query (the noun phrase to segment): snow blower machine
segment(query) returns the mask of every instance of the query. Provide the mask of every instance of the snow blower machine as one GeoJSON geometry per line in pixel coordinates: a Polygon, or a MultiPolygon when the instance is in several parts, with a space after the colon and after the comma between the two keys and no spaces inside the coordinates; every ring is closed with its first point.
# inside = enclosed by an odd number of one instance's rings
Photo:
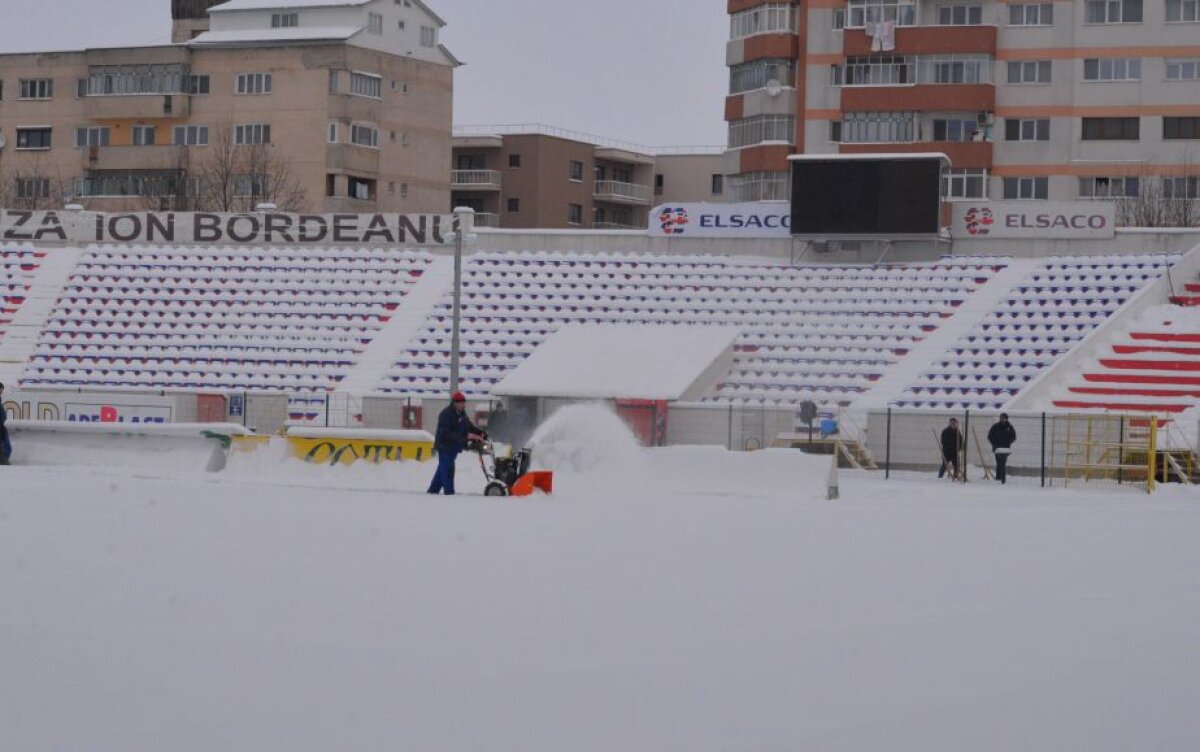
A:
{"type": "Polygon", "coordinates": [[[553,490],[553,473],[549,471],[530,471],[532,452],[528,447],[515,452],[510,449],[508,457],[497,457],[493,443],[487,437],[471,435],[468,440],[467,449],[476,453],[479,457],[480,467],[487,482],[484,492],[486,496],[528,496],[533,494],[534,490],[540,490],[547,494],[551,494],[553,490]]]}

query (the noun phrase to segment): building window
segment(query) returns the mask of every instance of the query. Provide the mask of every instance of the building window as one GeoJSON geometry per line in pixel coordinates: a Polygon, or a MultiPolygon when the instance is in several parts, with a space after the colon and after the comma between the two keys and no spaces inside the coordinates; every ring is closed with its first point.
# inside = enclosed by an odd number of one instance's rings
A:
{"type": "Polygon", "coordinates": [[[381,89],[382,80],[381,76],[358,72],[352,72],[350,78],[350,92],[355,95],[374,98],[381,98],[381,89]]]}
{"type": "Polygon", "coordinates": [[[973,118],[969,119],[951,118],[946,119],[936,118],[932,121],[933,129],[933,141],[961,142],[974,141],[979,131],[979,124],[977,119],[973,118]]]}
{"type": "Polygon", "coordinates": [[[1200,198],[1200,177],[1192,176],[1188,177],[1166,177],[1162,178],[1163,196],[1169,200],[1194,200],[1200,198]]]}
{"type": "Polygon", "coordinates": [[[351,143],[356,145],[374,148],[378,148],[378,129],[373,126],[367,125],[351,124],[351,143]]]}
{"type": "Polygon", "coordinates": [[[1089,58],[1084,60],[1084,81],[1137,81],[1141,79],[1141,58],[1089,58]]]}
{"type": "Polygon", "coordinates": [[[235,176],[234,183],[234,195],[240,197],[260,197],[269,195],[269,179],[267,175],[263,174],[243,174],[235,176]]]}
{"type": "Polygon", "coordinates": [[[1166,21],[1170,23],[1189,22],[1195,22],[1200,21],[1200,0],[1166,0],[1166,21]]]}
{"type": "Polygon", "coordinates": [[[916,127],[917,115],[913,112],[868,112],[866,113],[844,113],[841,125],[841,141],[848,143],[859,143],[912,142],[916,140],[916,127]]]}
{"type": "Polygon", "coordinates": [[[271,93],[272,87],[272,74],[266,73],[254,73],[252,74],[240,74],[236,75],[235,90],[236,94],[241,95],[258,95],[271,93]]]}
{"type": "Polygon", "coordinates": [[[1139,177],[1084,177],[1079,180],[1079,197],[1084,198],[1130,198],[1139,196],[1139,177]]]}
{"type": "Polygon", "coordinates": [[[370,179],[353,176],[347,176],[347,194],[349,198],[365,201],[371,201],[375,200],[376,194],[376,181],[370,179]]]}
{"type": "Polygon", "coordinates": [[[432,48],[436,46],[436,41],[437,33],[435,27],[422,26],[420,32],[420,45],[427,48],[432,48]]]}
{"type": "Polygon", "coordinates": [[[48,78],[41,78],[39,79],[20,79],[20,99],[51,99],[53,96],[53,80],[48,78]]]}
{"type": "Polygon", "coordinates": [[[270,128],[270,124],[248,124],[244,125],[236,125],[234,131],[234,141],[236,145],[254,145],[269,144],[271,140],[270,128]]]}
{"type": "Polygon", "coordinates": [[[1166,79],[1174,81],[1187,80],[1195,80],[1200,79],[1200,59],[1168,59],[1165,61],[1166,79]]]}
{"type": "Polygon", "coordinates": [[[509,213],[520,213],[520,202],[519,198],[508,198],[506,204],[506,211],[509,213]]]}
{"type": "Polygon", "coordinates": [[[48,178],[33,177],[31,178],[16,178],[16,188],[17,198],[22,199],[42,199],[49,198],[50,190],[50,182],[48,178]]]}
{"type": "Polygon", "coordinates": [[[987,199],[987,170],[982,168],[954,168],[949,170],[943,175],[942,184],[942,193],[944,198],[949,200],[987,199]]]}
{"type": "Polygon", "coordinates": [[[569,180],[577,182],[582,182],[583,178],[583,162],[579,161],[571,161],[569,171],[569,180]]]}
{"type": "Polygon", "coordinates": [[[760,115],[729,122],[728,148],[735,149],[763,143],[794,143],[795,133],[795,117],[791,115],[760,115]]]}
{"type": "Polygon", "coordinates": [[[156,130],[155,126],[145,125],[135,125],[132,129],[132,144],[135,146],[146,146],[155,145],[156,141],[156,130]]]}
{"type": "Polygon", "coordinates": [[[1143,19],[1143,0],[1085,0],[1085,23],[1096,24],[1140,23],[1143,19]]]}
{"type": "Polygon", "coordinates": [[[730,188],[733,201],[749,201],[788,200],[790,196],[790,173],[783,171],[759,171],[730,176],[730,188]]]}
{"type": "Polygon", "coordinates": [[[938,24],[943,26],[958,25],[982,25],[982,6],[976,5],[949,5],[938,7],[938,24]]]}
{"type": "Polygon", "coordinates": [[[1008,200],[1044,200],[1048,198],[1048,177],[1005,177],[1003,181],[1003,199],[1008,200]]]}
{"type": "Polygon", "coordinates": [[[43,150],[51,148],[51,137],[52,129],[48,127],[39,127],[37,128],[16,128],[16,134],[17,138],[16,149],[21,150],[43,150]]]}
{"type": "Polygon", "coordinates": [[[655,194],[662,194],[665,188],[665,177],[661,174],[655,174],[654,179],[654,190],[655,194]]]}
{"type": "Polygon", "coordinates": [[[78,148],[98,146],[108,146],[110,138],[110,129],[107,127],[83,127],[77,128],[76,147],[78,148]]]}
{"type": "Polygon", "coordinates": [[[582,225],[583,221],[583,209],[582,205],[576,204],[569,204],[568,209],[568,215],[567,220],[570,225],[582,225]]]}
{"type": "Polygon", "coordinates": [[[210,93],[210,75],[189,75],[185,77],[184,93],[192,95],[206,95],[210,93]]]}
{"type": "Polygon", "coordinates": [[[200,125],[192,125],[188,126],[175,126],[173,135],[174,145],[197,146],[206,146],[209,142],[209,131],[208,126],[200,125]]]}
{"type": "Polygon", "coordinates": [[[1200,139],[1200,117],[1192,116],[1182,117],[1163,117],[1163,140],[1195,140],[1200,139]]]}
{"type": "Polygon", "coordinates": [[[869,57],[849,57],[843,66],[834,66],[834,84],[848,86],[875,86],[911,84],[915,82],[915,73],[912,62],[904,56],[873,56],[869,57]]]}
{"type": "Polygon", "coordinates": [[[368,22],[367,29],[369,33],[377,35],[382,35],[383,31],[383,17],[381,13],[370,12],[368,15],[368,22]]]}
{"type": "Polygon", "coordinates": [[[329,122],[327,129],[327,143],[334,144],[338,143],[338,122],[329,122]]]}
{"type": "Polygon", "coordinates": [[[712,195],[721,195],[724,190],[724,176],[721,174],[711,174],[711,184],[710,191],[712,195]]]}
{"type": "Polygon", "coordinates": [[[731,24],[730,39],[739,39],[760,34],[775,33],[794,33],[798,30],[796,6],[789,3],[770,3],[731,14],[731,24]]]}
{"type": "Polygon", "coordinates": [[[1096,117],[1090,118],[1084,117],[1082,121],[1082,140],[1116,140],[1137,141],[1140,137],[1140,119],[1136,117],[1096,117]]]}
{"type": "Polygon", "coordinates": [[[910,26],[915,24],[915,4],[911,2],[900,2],[893,0],[850,0],[849,7],[849,13],[846,26],[850,28],[864,28],[869,23],[873,24],[891,21],[898,26],[910,26]]]}
{"type": "Polygon", "coordinates": [[[987,55],[934,55],[920,58],[918,62],[918,83],[949,84],[963,84],[992,83],[993,60],[987,55]]]}
{"type": "Polygon", "coordinates": [[[1054,24],[1054,7],[1052,3],[1034,3],[1032,4],[1017,4],[1009,5],[1009,24],[1013,26],[1049,26],[1054,24]]]}
{"type": "Polygon", "coordinates": [[[1050,130],[1050,119],[1005,119],[1005,141],[1048,141],[1050,130]]]}
{"type": "Polygon", "coordinates": [[[521,155],[518,153],[514,153],[508,155],[508,164],[509,168],[520,168],[521,164],[521,155]]]}
{"type": "Polygon", "coordinates": [[[271,17],[271,28],[286,28],[297,27],[299,24],[299,14],[296,12],[289,12],[285,13],[273,13],[271,17]]]}
{"type": "Polygon", "coordinates": [[[773,80],[785,87],[794,87],[796,64],[794,60],[773,58],[756,60],[751,62],[730,66],[730,95],[764,88],[773,80]]]}
{"type": "Polygon", "coordinates": [[[1051,61],[1015,61],[1007,63],[1008,84],[1048,84],[1051,80],[1051,61]]]}

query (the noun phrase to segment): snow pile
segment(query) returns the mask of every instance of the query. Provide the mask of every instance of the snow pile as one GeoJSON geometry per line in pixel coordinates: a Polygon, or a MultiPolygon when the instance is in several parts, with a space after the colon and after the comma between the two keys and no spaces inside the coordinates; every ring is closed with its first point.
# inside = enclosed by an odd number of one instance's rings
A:
{"type": "Polygon", "coordinates": [[[644,456],[632,432],[612,410],[601,404],[580,404],[561,408],[538,428],[529,443],[533,450],[533,462],[536,468],[576,474],[584,474],[602,471],[614,473],[644,464],[644,456]]]}

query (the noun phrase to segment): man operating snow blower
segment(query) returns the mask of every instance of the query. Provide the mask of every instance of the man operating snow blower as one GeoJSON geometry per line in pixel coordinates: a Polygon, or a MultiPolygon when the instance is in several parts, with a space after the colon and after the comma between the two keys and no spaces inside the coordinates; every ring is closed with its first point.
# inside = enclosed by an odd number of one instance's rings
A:
{"type": "Polygon", "coordinates": [[[435,449],[438,455],[437,471],[426,493],[437,494],[454,495],[455,464],[457,457],[466,447],[470,436],[477,435],[486,438],[487,434],[472,424],[466,414],[466,397],[460,392],[456,392],[452,398],[452,404],[444,409],[439,416],[435,437],[435,449]]]}

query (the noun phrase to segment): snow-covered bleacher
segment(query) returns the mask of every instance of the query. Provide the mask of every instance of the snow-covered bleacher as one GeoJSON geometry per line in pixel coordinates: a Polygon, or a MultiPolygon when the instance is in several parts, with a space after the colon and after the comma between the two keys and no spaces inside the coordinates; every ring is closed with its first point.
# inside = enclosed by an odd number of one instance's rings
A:
{"type": "Polygon", "coordinates": [[[32,282],[45,256],[45,252],[22,246],[0,246],[0,339],[3,339],[6,327],[11,323],[22,305],[26,301],[32,282]]]}
{"type": "Polygon", "coordinates": [[[1158,254],[1150,255],[1066,257],[1050,257],[1011,292],[1005,300],[908,387],[893,406],[909,408],[1000,409],[1048,367],[1106,321],[1142,288],[1160,278],[1182,254],[1158,254]]]}
{"type": "MultiPolygon", "coordinates": [[[[856,266],[784,266],[715,257],[501,253],[479,253],[464,264],[462,342],[463,389],[481,397],[561,326],[572,323],[677,325],[710,323],[740,328],[734,370],[717,391],[714,400],[792,404],[809,399],[825,403],[847,403],[905,354],[1007,263],[1001,258],[959,258],[924,264],[856,266]]],[[[443,395],[448,385],[451,335],[451,300],[447,297],[379,386],[382,392],[421,396],[443,395]]]]}
{"type": "Polygon", "coordinates": [[[83,386],[101,388],[167,388],[309,392],[334,388],[402,301],[407,290],[433,259],[428,253],[377,249],[196,248],[90,247],[84,252],[43,330],[21,380],[25,386],[83,386]]]}

